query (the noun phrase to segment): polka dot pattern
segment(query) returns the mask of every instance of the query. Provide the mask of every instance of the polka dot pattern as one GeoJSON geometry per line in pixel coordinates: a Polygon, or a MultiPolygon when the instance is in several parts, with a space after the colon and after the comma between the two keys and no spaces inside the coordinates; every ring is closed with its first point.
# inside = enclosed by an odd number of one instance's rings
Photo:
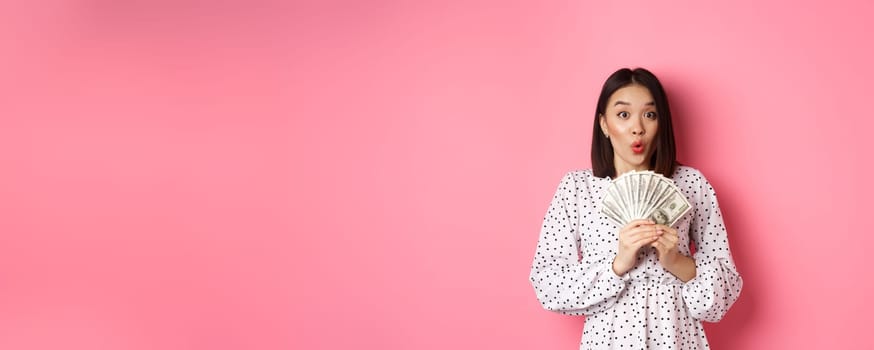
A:
{"type": "Polygon", "coordinates": [[[661,266],[654,248],[644,248],[639,252],[637,266],[621,277],[614,273],[611,266],[618,248],[618,227],[600,212],[600,203],[611,179],[595,177],[590,169],[571,171],[563,176],[544,218],[529,279],[541,304],[545,309],[562,314],[587,316],[579,349],[709,349],[701,321],[715,322],[720,320],[740,295],[743,283],[730,254],[726,231],[714,189],[698,170],[687,166],[679,166],[672,178],[693,207],[675,226],[680,236],[679,253],[695,258],[696,277],[684,283],[661,266]],[[691,253],[690,244],[695,246],[695,254],[691,253]]]}

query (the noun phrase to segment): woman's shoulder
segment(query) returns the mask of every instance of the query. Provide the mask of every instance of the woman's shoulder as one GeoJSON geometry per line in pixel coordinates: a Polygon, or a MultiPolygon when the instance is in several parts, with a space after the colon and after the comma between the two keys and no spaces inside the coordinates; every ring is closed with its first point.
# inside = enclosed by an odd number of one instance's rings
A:
{"type": "Polygon", "coordinates": [[[567,173],[572,174],[576,176],[579,176],[594,177],[592,168],[578,168],[576,169],[572,169],[567,172],[567,173]]]}
{"type": "Polygon", "coordinates": [[[596,176],[591,168],[578,168],[566,171],[563,176],[561,181],[563,186],[571,187],[578,191],[597,189],[608,185],[612,180],[608,177],[601,178],[596,176]]]}
{"type": "Polygon", "coordinates": [[[701,192],[715,192],[710,182],[700,170],[691,166],[679,165],[675,170],[673,179],[676,184],[682,188],[689,189],[696,193],[701,192]]]}
{"type": "Polygon", "coordinates": [[[592,168],[580,168],[576,169],[572,169],[565,172],[563,179],[576,181],[577,182],[583,181],[588,182],[594,179],[598,179],[594,174],[592,168]]]}
{"type": "Polygon", "coordinates": [[[611,181],[607,178],[600,178],[595,176],[591,168],[578,168],[565,171],[557,190],[560,191],[565,195],[576,199],[574,200],[584,200],[584,198],[592,198],[593,191],[598,191],[608,185],[611,181]]]}
{"type": "Polygon", "coordinates": [[[674,175],[672,176],[675,182],[680,181],[693,181],[695,182],[706,181],[706,178],[702,172],[696,168],[691,166],[683,165],[678,165],[674,171],[674,175]]]}
{"type": "Polygon", "coordinates": [[[585,187],[584,184],[590,181],[594,177],[593,173],[591,169],[571,169],[565,171],[562,176],[560,182],[560,187],[567,187],[576,188],[585,187]]]}

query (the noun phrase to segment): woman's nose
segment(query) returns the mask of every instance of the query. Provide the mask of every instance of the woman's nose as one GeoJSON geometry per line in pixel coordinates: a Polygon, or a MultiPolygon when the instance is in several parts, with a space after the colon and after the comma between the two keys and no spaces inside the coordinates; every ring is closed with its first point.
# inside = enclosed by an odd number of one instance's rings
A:
{"type": "Polygon", "coordinates": [[[643,125],[643,121],[642,118],[638,118],[634,124],[633,122],[632,129],[632,134],[636,136],[641,136],[645,133],[645,129],[643,125]]]}

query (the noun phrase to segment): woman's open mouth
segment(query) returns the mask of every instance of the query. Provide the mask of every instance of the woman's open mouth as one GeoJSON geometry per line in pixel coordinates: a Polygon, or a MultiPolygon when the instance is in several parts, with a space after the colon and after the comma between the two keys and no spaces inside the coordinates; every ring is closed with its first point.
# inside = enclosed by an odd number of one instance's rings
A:
{"type": "Polygon", "coordinates": [[[632,150],[635,154],[639,154],[643,153],[645,148],[643,143],[641,142],[643,141],[634,141],[631,147],[633,149],[632,150]]]}

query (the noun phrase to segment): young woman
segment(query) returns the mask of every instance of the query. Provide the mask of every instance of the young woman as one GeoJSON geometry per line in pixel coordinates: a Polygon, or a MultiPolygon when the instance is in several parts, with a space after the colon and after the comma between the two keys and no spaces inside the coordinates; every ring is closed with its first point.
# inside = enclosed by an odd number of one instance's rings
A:
{"type": "Polygon", "coordinates": [[[709,349],[701,321],[718,322],[738,298],[743,284],[730,253],[726,231],[714,189],[697,169],[677,164],[673,130],[667,97],[658,79],[646,69],[619,69],[609,77],[603,86],[595,114],[591,150],[592,168],[567,172],[562,178],[545,216],[529,278],[544,309],[564,314],[586,316],[580,349],[709,349]],[[620,228],[601,213],[601,201],[613,178],[632,170],[650,170],[672,179],[693,207],[671,227],[649,219],[635,220],[620,228]]]}

